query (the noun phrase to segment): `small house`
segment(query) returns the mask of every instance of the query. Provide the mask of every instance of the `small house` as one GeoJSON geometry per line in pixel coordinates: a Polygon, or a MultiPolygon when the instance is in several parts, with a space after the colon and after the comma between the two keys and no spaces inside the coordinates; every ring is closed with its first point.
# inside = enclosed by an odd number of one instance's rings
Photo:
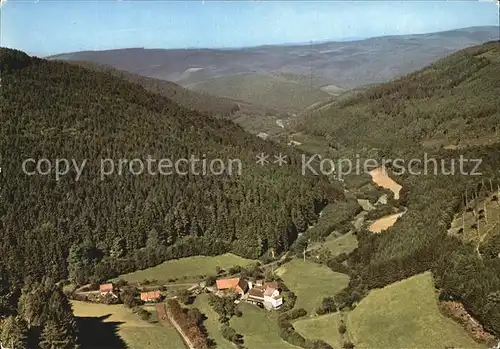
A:
{"type": "Polygon", "coordinates": [[[248,294],[248,301],[254,303],[258,304],[262,304],[267,309],[275,309],[283,304],[283,300],[279,290],[279,285],[276,283],[264,283],[264,286],[255,286],[251,288],[248,294]],[[274,285],[276,287],[270,287],[274,285]]]}
{"type": "Polygon", "coordinates": [[[153,291],[141,292],[140,296],[141,300],[142,301],[146,303],[153,302],[159,302],[161,299],[161,295],[159,290],[157,290],[153,291]]]}
{"type": "Polygon", "coordinates": [[[110,294],[114,295],[114,287],[112,283],[108,283],[106,284],[101,284],[99,287],[99,292],[101,296],[107,296],[105,295],[110,294]]]}
{"type": "Polygon", "coordinates": [[[263,303],[264,301],[264,293],[265,291],[263,287],[261,286],[255,286],[249,290],[248,295],[248,301],[249,301],[253,303],[263,303]]]}
{"type": "Polygon", "coordinates": [[[264,305],[266,308],[270,308],[275,309],[282,305],[283,303],[283,299],[280,294],[279,290],[271,287],[267,287],[264,292],[264,305]]]}

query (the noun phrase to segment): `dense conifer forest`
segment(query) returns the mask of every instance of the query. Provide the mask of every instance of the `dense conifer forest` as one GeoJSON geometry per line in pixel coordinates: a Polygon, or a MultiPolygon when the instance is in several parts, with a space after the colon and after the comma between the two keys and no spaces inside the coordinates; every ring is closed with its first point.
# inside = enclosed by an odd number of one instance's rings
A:
{"type": "MultiPolygon", "coordinates": [[[[42,288],[49,299],[60,293],[50,283],[68,278],[74,283],[100,282],[123,273],[152,266],[169,259],[201,254],[212,255],[230,251],[245,257],[257,258],[271,249],[278,253],[288,249],[298,235],[317,219],[319,212],[326,204],[344,199],[342,192],[331,185],[325,177],[301,175],[298,152],[277,146],[245,133],[239,126],[228,121],[215,119],[180,106],[169,99],[149,92],[139,85],[127,82],[109,73],[90,70],[70,64],[33,58],[19,51],[2,48],[0,56],[2,75],[0,146],[2,169],[0,188],[0,226],[1,314],[19,314],[8,322],[28,321],[27,328],[31,326],[22,306],[13,306],[31,289],[42,288]],[[189,159],[191,155],[201,159],[240,159],[242,164],[241,173],[216,175],[174,174],[168,175],[132,174],[127,171],[100,179],[100,159],[145,159],[149,156],[155,159],[189,159]],[[74,169],[58,180],[53,176],[26,175],[22,171],[22,162],[28,158],[89,160],[80,178],[74,169]],[[264,167],[256,164],[256,155],[262,153],[272,155],[280,152],[288,156],[288,165],[271,164],[264,167]]],[[[55,326],[73,326],[70,318],[63,321],[55,318],[55,326]]],[[[52,325],[43,327],[33,325],[47,337],[52,325]]]]}

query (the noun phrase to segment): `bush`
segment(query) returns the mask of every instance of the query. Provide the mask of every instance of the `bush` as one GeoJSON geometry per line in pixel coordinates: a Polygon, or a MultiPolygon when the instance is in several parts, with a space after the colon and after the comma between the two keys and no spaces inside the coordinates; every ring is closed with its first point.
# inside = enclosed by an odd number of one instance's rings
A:
{"type": "Polygon", "coordinates": [[[139,292],[138,291],[135,287],[125,287],[120,294],[120,298],[124,305],[128,307],[129,308],[134,308],[142,303],[137,299],[137,297],[139,292]]]}
{"type": "Polygon", "coordinates": [[[324,307],[318,307],[316,310],[316,314],[319,315],[325,315],[326,313],[324,309],[322,308],[324,307]]]}
{"type": "Polygon", "coordinates": [[[343,346],[344,349],[354,349],[355,347],[353,343],[349,342],[345,342],[343,346]]]}
{"type": "Polygon", "coordinates": [[[149,321],[151,319],[151,315],[153,315],[148,311],[140,307],[136,307],[135,310],[135,312],[139,315],[141,319],[145,321],[149,321]]]}
{"type": "Polygon", "coordinates": [[[349,274],[349,270],[344,264],[340,263],[335,259],[337,258],[332,258],[334,259],[330,259],[327,263],[327,265],[332,271],[345,274],[349,274]]]}
{"type": "Polygon", "coordinates": [[[242,335],[237,333],[235,329],[226,324],[224,324],[220,327],[220,331],[223,337],[228,340],[236,344],[243,344],[243,337],[242,335]]]}
{"type": "Polygon", "coordinates": [[[347,329],[346,326],[343,321],[342,321],[339,326],[338,329],[339,333],[343,335],[344,334],[345,334],[347,329]]]}
{"type": "Polygon", "coordinates": [[[208,276],[205,281],[206,282],[206,286],[211,287],[209,286],[214,286],[216,283],[216,278],[217,280],[216,276],[208,276]]]}
{"type": "Polygon", "coordinates": [[[119,279],[114,285],[116,286],[116,288],[120,289],[126,286],[128,286],[128,281],[127,281],[123,279],[119,279]]]}

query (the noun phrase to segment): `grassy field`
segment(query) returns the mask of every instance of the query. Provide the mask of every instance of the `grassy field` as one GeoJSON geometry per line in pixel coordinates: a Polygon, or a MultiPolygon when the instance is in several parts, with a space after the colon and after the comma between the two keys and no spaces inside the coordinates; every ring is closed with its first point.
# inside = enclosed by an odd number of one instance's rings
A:
{"type": "Polygon", "coordinates": [[[309,315],[314,314],[316,309],[319,307],[323,298],[329,296],[333,296],[347,286],[350,278],[346,275],[333,272],[328,267],[312,262],[299,259],[295,259],[280,267],[276,272],[283,280],[288,287],[295,293],[297,297],[296,308],[302,308],[306,309],[309,315]]]}
{"type": "Polygon", "coordinates": [[[437,304],[432,276],[430,273],[424,273],[390,285],[382,289],[374,290],[364,299],[357,306],[347,317],[347,330],[357,348],[443,348],[447,347],[462,348],[484,348],[471,338],[460,325],[445,317],[439,312],[437,304]]]}
{"type": "Polygon", "coordinates": [[[321,89],[304,84],[290,81],[270,76],[254,74],[238,74],[215,78],[188,86],[193,90],[210,94],[221,97],[244,101],[267,107],[288,111],[299,112],[311,105],[317,102],[331,99],[331,95],[321,89]]]}
{"type": "Polygon", "coordinates": [[[337,256],[343,253],[349,254],[351,252],[358,246],[358,241],[356,236],[352,231],[342,235],[335,232],[331,233],[322,243],[321,241],[315,242],[310,245],[311,250],[322,248],[327,248],[331,251],[333,256],[337,256]]]}
{"type": "Polygon", "coordinates": [[[340,255],[342,253],[346,253],[348,254],[354,250],[358,245],[358,241],[356,236],[351,232],[346,234],[339,237],[335,236],[336,235],[329,236],[323,244],[326,247],[331,250],[334,256],[340,255]]]}
{"type": "Polygon", "coordinates": [[[77,317],[77,322],[80,333],[79,337],[82,342],[82,349],[180,349],[185,348],[183,341],[173,327],[169,327],[154,323],[150,323],[141,319],[130,310],[121,305],[107,305],[95,304],[73,301],[72,303],[75,316],[77,317]]]}
{"type": "Polygon", "coordinates": [[[334,348],[341,348],[344,343],[338,329],[341,318],[341,313],[334,313],[307,319],[302,319],[295,322],[293,324],[297,332],[306,338],[313,340],[323,340],[329,344],[334,348]]]}
{"type": "Polygon", "coordinates": [[[201,294],[197,296],[195,301],[192,306],[198,308],[202,314],[204,314],[207,318],[204,322],[204,326],[206,327],[209,337],[215,341],[216,347],[218,349],[235,349],[236,345],[230,342],[223,338],[219,330],[220,323],[218,320],[219,316],[211,307],[208,303],[208,294],[201,294]]]}
{"type": "Polygon", "coordinates": [[[189,280],[206,275],[215,275],[216,266],[224,269],[229,268],[237,265],[246,266],[256,262],[252,260],[242,258],[238,256],[229,253],[218,256],[197,256],[168,261],[157,266],[127,274],[117,277],[132,283],[136,282],[140,282],[146,279],[151,280],[153,279],[165,284],[170,279],[189,280]]]}
{"type": "Polygon", "coordinates": [[[236,331],[244,336],[244,345],[249,349],[261,349],[265,348],[280,349],[298,349],[298,348],[282,340],[279,335],[279,329],[277,323],[277,319],[278,313],[266,311],[248,303],[241,303],[240,308],[243,314],[242,318],[233,317],[231,320],[231,325],[236,331]]]}

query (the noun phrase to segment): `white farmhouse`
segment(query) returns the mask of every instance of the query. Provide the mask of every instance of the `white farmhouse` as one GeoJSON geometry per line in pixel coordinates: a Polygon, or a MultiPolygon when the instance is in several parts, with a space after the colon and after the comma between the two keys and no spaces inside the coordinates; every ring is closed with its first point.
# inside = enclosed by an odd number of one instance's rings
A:
{"type": "Polygon", "coordinates": [[[273,309],[277,308],[283,304],[283,299],[280,294],[279,290],[268,286],[264,292],[264,305],[267,309],[266,303],[270,305],[273,309]]]}

